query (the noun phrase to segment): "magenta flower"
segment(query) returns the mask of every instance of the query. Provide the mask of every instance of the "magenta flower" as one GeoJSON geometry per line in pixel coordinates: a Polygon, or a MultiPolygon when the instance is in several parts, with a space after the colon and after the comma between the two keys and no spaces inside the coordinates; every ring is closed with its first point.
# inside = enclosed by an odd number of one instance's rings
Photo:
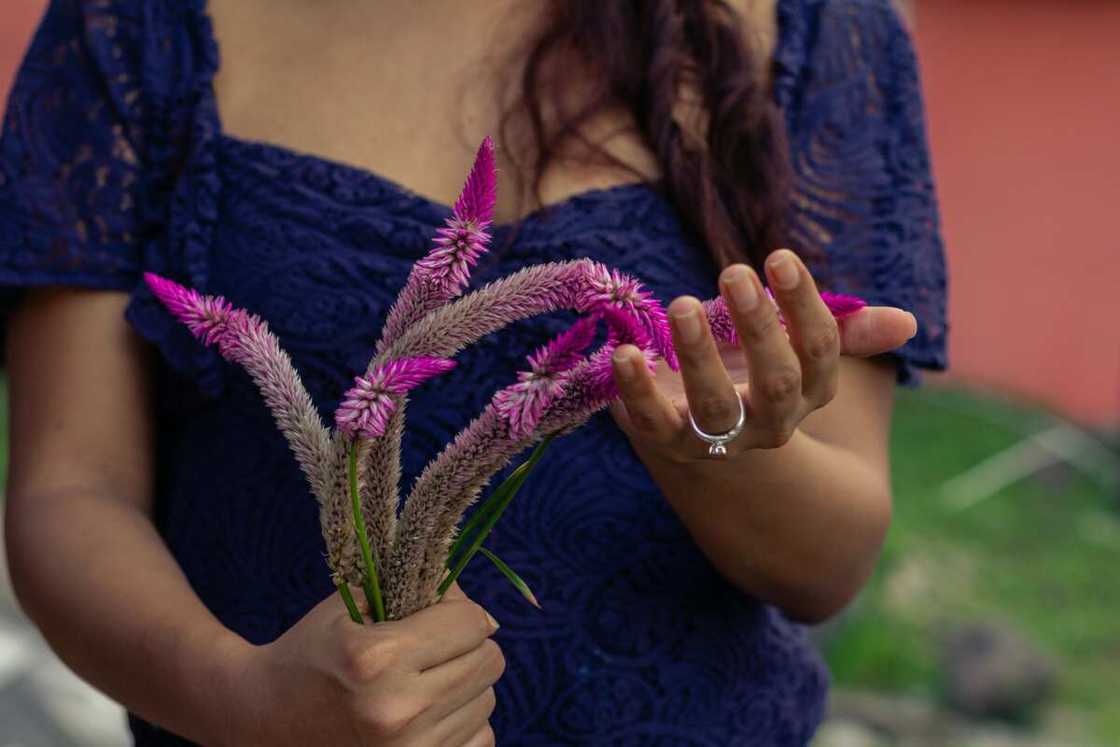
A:
{"type": "Polygon", "coordinates": [[[232,305],[222,297],[204,296],[195,290],[186,288],[170,280],[151,273],[144,273],[144,279],[152,292],[177,319],[186,325],[192,334],[206,345],[218,344],[226,332],[226,324],[233,311],[232,305]]]}
{"type": "Polygon", "coordinates": [[[346,500],[345,465],[290,359],[262,319],[241,309],[235,309],[221,296],[207,296],[151,273],[143,276],[156,298],[204,344],[216,346],[223,357],[242,366],[260,390],[266,404],[287,440],[321,507],[321,522],[328,553],[328,562],[336,578],[357,582],[361,577],[354,534],[349,524],[346,500]]]}
{"type": "Polygon", "coordinates": [[[527,357],[532,370],[518,373],[518,382],[498,392],[493,399],[496,410],[508,420],[511,431],[518,437],[528,436],[536,426],[547,407],[564,393],[566,372],[582,360],[582,353],[594,340],[598,320],[597,316],[581,318],[570,328],[527,357]]]}
{"type": "Polygon", "coordinates": [[[482,143],[462,191],[445,226],[438,230],[434,248],[415,265],[419,280],[434,284],[441,289],[446,300],[459,295],[468,284],[471,270],[486,250],[490,239],[487,229],[491,224],[496,204],[496,172],[493,141],[488,136],[482,143]]]}
{"type": "Polygon", "coordinates": [[[826,305],[837,319],[843,319],[853,314],[866,307],[867,303],[861,298],[855,296],[828,292],[824,291],[821,296],[826,305]]]}
{"type": "Polygon", "coordinates": [[[444,227],[438,228],[433,247],[426,256],[416,262],[388,317],[377,351],[382,352],[409,327],[431,310],[461,294],[469,283],[470,273],[481,255],[487,250],[490,239],[488,228],[492,223],[496,201],[496,171],[493,141],[488,136],[482,142],[464,186],[444,227]]]}
{"type": "Polygon", "coordinates": [[[335,414],[335,421],[339,431],[353,438],[359,435],[372,439],[384,435],[391,415],[396,410],[396,398],[421,384],[428,379],[448,371],[455,367],[455,361],[436,357],[415,357],[392,360],[376,368],[371,373],[355,378],[353,387],[346,392],[335,414]]]}
{"type": "MultiPolygon", "coordinates": [[[[731,313],[722,296],[705,301],[703,305],[714,337],[719,341],[738,345],[738,336],[731,313]]],[[[824,290],[820,295],[826,306],[837,320],[845,319],[868,305],[864,300],[856,296],[832,293],[824,290]]],[[[783,325],[785,320],[771,291],[767,288],[767,296],[773,304],[783,325]]]]}
{"type": "Polygon", "coordinates": [[[597,312],[612,308],[630,311],[645,324],[653,344],[658,352],[675,371],[679,367],[672,341],[667,315],[659,301],[635,278],[596,262],[589,262],[588,270],[583,278],[583,286],[577,294],[576,308],[585,312],[597,312]]]}

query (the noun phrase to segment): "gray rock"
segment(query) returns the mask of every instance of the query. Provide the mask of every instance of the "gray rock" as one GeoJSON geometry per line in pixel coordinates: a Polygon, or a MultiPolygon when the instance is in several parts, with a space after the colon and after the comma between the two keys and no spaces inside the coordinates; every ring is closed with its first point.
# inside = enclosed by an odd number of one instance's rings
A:
{"type": "Polygon", "coordinates": [[[886,743],[905,745],[911,747],[948,744],[949,737],[955,732],[956,720],[951,715],[941,712],[936,705],[922,698],[911,696],[837,689],[831,693],[828,710],[830,719],[859,724],[877,734],[881,735],[886,743]]]}
{"type": "Polygon", "coordinates": [[[856,722],[844,719],[835,719],[827,721],[822,725],[812,743],[812,747],[886,747],[887,743],[874,731],[856,722]]]}
{"type": "Polygon", "coordinates": [[[1057,667],[1053,659],[1039,650],[1021,635],[1005,624],[994,622],[979,622],[955,626],[947,631],[942,642],[941,659],[944,675],[946,700],[957,710],[975,717],[1020,720],[1027,718],[1052,695],[1057,675],[1057,667]]]}

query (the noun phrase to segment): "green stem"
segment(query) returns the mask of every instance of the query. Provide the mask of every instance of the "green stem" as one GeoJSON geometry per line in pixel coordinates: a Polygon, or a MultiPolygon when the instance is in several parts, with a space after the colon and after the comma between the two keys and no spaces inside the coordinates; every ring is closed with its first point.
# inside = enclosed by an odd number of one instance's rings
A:
{"type": "Polygon", "coordinates": [[[359,624],[364,624],[362,616],[356,604],[352,594],[348,586],[345,582],[339,582],[336,586],[345,604],[351,618],[355,622],[359,624]]]}
{"type": "Polygon", "coordinates": [[[358,489],[357,470],[357,443],[352,441],[349,448],[348,465],[349,486],[354,524],[366,572],[362,584],[369,608],[376,622],[380,622],[386,619],[376,566],[368,538],[358,489]]]}

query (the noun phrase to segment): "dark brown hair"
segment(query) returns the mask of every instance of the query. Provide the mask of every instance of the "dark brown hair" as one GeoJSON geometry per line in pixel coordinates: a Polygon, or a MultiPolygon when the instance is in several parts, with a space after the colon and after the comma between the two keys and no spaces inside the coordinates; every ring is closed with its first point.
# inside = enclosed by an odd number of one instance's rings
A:
{"type": "Polygon", "coordinates": [[[657,159],[662,187],[687,225],[709,248],[718,266],[744,260],[759,268],[767,253],[787,244],[786,219],[789,203],[789,167],[782,116],[770,96],[768,79],[746,40],[744,20],[722,0],[552,0],[541,31],[527,51],[517,85],[517,104],[506,111],[501,136],[508,144],[514,128],[527,139],[528,162],[520,165],[538,202],[542,177],[548,166],[572,150],[637,174],[638,170],[590,141],[583,129],[600,114],[620,110],[628,112],[634,128],[657,159]]]}

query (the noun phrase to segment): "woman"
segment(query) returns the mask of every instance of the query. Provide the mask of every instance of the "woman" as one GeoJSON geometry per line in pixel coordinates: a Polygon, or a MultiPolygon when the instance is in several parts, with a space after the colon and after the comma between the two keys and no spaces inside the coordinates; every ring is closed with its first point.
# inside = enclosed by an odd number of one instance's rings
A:
{"type": "MultiPolygon", "coordinates": [[[[893,10],[882,0],[567,2],[314,3],[289,0],[53,0],[12,91],[0,157],[0,278],[9,292],[8,354],[13,428],[7,528],[13,581],[26,609],[69,665],[129,708],[137,745],[469,745],[498,744],[804,745],[820,721],[828,677],[798,623],[822,621],[843,607],[869,575],[890,518],[887,433],[894,382],[914,383],[916,367],[944,367],[944,274],[912,47],[893,10]],[[473,565],[456,596],[404,620],[365,628],[351,624],[328,583],[313,499],[249,379],[194,342],[141,287],[140,273],[151,270],[225,297],[269,320],[325,414],[366,361],[389,303],[444,216],[480,138],[502,131],[504,222],[479,282],[529,263],[587,255],[640,276],[669,306],[682,374],[633,368],[633,347],[615,354],[620,405],[554,446],[500,525],[492,546],[540,591],[545,610],[529,609],[491,568],[473,565]],[[713,295],[718,287],[734,308],[745,351],[716,349],[695,298],[713,295]],[[837,327],[820,303],[814,282],[879,304],[837,327]],[[724,457],[712,457],[697,432],[726,433],[738,418],[740,394],[749,420],[724,457]],[[784,335],[757,273],[775,293],[791,332],[784,335]]],[[[467,351],[456,372],[414,396],[406,445],[406,480],[502,385],[559,320],[539,320],[467,351]]]]}

